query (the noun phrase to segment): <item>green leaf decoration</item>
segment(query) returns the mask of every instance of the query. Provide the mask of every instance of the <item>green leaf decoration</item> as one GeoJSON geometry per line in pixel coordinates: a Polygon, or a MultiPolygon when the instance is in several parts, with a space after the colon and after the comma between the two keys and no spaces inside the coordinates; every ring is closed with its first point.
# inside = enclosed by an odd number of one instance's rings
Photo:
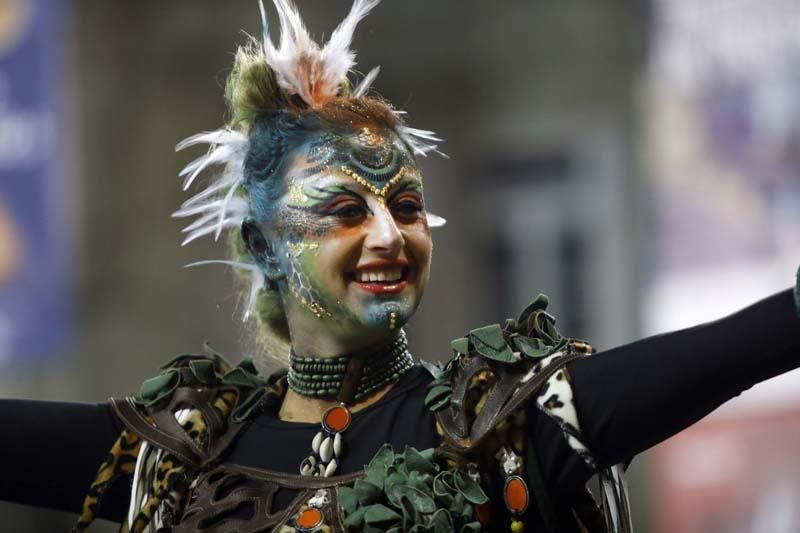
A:
{"type": "Polygon", "coordinates": [[[440,402],[443,398],[448,397],[452,395],[452,387],[448,384],[446,385],[437,385],[430,389],[425,398],[424,402],[426,406],[440,402]]]}
{"type": "Polygon", "coordinates": [[[463,525],[458,533],[481,533],[481,526],[480,522],[475,521],[463,525]]]}
{"type": "Polygon", "coordinates": [[[371,505],[378,501],[382,493],[382,488],[365,479],[358,479],[354,484],[354,488],[359,504],[363,506],[371,505]]]}
{"type": "Polygon", "coordinates": [[[203,360],[195,360],[189,361],[188,365],[192,373],[201,384],[212,385],[217,382],[217,376],[215,371],[213,362],[205,359],[203,360]]]}
{"type": "Polygon", "coordinates": [[[452,340],[451,342],[451,346],[453,350],[457,353],[463,354],[467,354],[469,350],[469,340],[466,336],[452,340]]]}
{"type": "Polygon", "coordinates": [[[549,300],[547,296],[541,293],[537,295],[535,300],[530,304],[521,312],[517,321],[518,324],[523,324],[529,319],[530,315],[537,311],[544,311],[549,304],[549,300]]]}
{"type": "Polygon", "coordinates": [[[364,515],[364,521],[368,524],[376,524],[388,522],[398,521],[402,518],[399,514],[382,504],[375,504],[365,508],[367,509],[364,515]]]}
{"type": "Polygon", "coordinates": [[[358,498],[355,491],[352,487],[344,486],[339,486],[337,489],[337,495],[339,504],[347,515],[349,515],[355,511],[358,505],[358,498]]]}
{"type": "Polygon", "coordinates": [[[263,383],[258,377],[253,374],[249,373],[240,367],[236,367],[222,376],[222,383],[226,385],[245,387],[257,387],[263,383]]]}
{"type": "Polygon", "coordinates": [[[138,395],[137,402],[145,406],[150,406],[155,404],[172,394],[172,393],[180,384],[180,371],[174,367],[157,376],[149,379],[144,382],[141,387],[138,395]]]}
{"type": "Polygon", "coordinates": [[[453,481],[453,473],[449,471],[444,471],[434,477],[433,484],[433,491],[436,496],[442,496],[457,492],[457,490],[453,481]]]}
{"type": "Polygon", "coordinates": [[[427,361],[423,359],[419,359],[420,363],[423,368],[436,380],[441,378],[445,373],[444,369],[438,365],[427,361]]]}
{"type": "Polygon", "coordinates": [[[523,355],[530,359],[536,359],[544,357],[548,355],[553,351],[553,347],[544,343],[541,339],[522,336],[523,335],[513,334],[510,339],[511,344],[523,355]]]}
{"type": "Polygon", "coordinates": [[[387,445],[380,449],[367,466],[367,478],[356,480],[352,488],[340,487],[338,491],[340,506],[345,516],[345,525],[352,530],[363,532],[378,530],[383,531],[438,533],[457,531],[477,532],[481,529],[474,515],[474,503],[488,501],[479,484],[468,476],[465,472],[442,470],[440,465],[433,461],[434,449],[418,450],[408,446],[402,453],[395,452],[387,445]],[[381,488],[372,481],[380,477],[381,488]]]}
{"type": "Polygon", "coordinates": [[[477,352],[487,358],[501,362],[512,363],[518,360],[506,343],[502,330],[499,324],[493,324],[485,327],[472,330],[469,335],[470,341],[477,352]]]}
{"type": "Polygon", "coordinates": [[[425,456],[412,447],[407,447],[404,451],[405,463],[407,468],[411,475],[419,473],[434,474],[438,472],[438,466],[431,461],[431,458],[425,456]]]}
{"type": "Polygon", "coordinates": [[[466,500],[473,504],[482,504],[488,502],[488,498],[478,483],[462,471],[456,471],[454,474],[455,485],[461,495],[462,494],[466,500]]]}
{"type": "Polygon", "coordinates": [[[449,396],[444,397],[440,400],[429,405],[427,405],[428,409],[432,412],[436,412],[446,407],[450,404],[451,395],[447,395],[449,396]]]}
{"type": "Polygon", "coordinates": [[[378,487],[382,491],[384,487],[384,483],[387,473],[387,468],[394,463],[394,453],[390,445],[384,444],[365,468],[366,479],[378,487]]]}
{"type": "Polygon", "coordinates": [[[239,368],[241,368],[246,372],[253,375],[258,375],[258,371],[252,359],[248,357],[241,360],[237,366],[239,368]]]}
{"type": "Polygon", "coordinates": [[[506,347],[506,343],[503,334],[502,330],[499,324],[492,324],[484,327],[474,329],[470,331],[470,337],[472,341],[477,340],[492,349],[499,351],[506,347]]]}
{"type": "Polygon", "coordinates": [[[249,418],[254,410],[259,407],[261,401],[264,397],[266,393],[266,388],[262,386],[255,389],[236,407],[232,413],[232,419],[237,423],[241,423],[249,418]]]}
{"type": "Polygon", "coordinates": [[[363,507],[358,509],[347,514],[344,523],[348,528],[360,528],[364,523],[364,515],[366,511],[367,507],[363,507]]]}
{"type": "Polygon", "coordinates": [[[178,354],[168,361],[160,366],[160,369],[164,370],[186,366],[189,361],[198,360],[209,360],[213,362],[213,360],[207,356],[203,355],[191,354],[178,354]]]}
{"type": "Polygon", "coordinates": [[[444,509],[440,509],[432,515],[427,529],[436,533],[452,533],[454,529],[452,515],[444,509]]]}
{"type": "Polygon", "coordinates": [[[421,490],[406,483],[395,485],[392,489],[391,500],[399,501],[403,497],[407,498],[412,504],[417,512],[421,514],[430,514],[435,512],[437,507],[432,497],[426,494],[421,490]]]}
{"type": "Polygon", "coordinates": [[[422,519],[413,504],[408,497],[402,496],[401,495],[399,503],[399,508],[402,512],[403,518],[403,531],[410,531],[415,525],[420,523],[422,519]]]}

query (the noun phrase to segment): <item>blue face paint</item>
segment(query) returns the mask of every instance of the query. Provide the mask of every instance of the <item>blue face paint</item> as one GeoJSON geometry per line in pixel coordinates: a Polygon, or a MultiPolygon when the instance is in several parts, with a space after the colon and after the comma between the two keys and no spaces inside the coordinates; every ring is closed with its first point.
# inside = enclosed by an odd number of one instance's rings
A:
{"type": "Polygon", "coordinates": [[[251,215],[270,229],[273,251],[285,272],[284,295],[318,318],[331,319],[357,327],[397,328],[408,320],[416,308],[427,280],[430,257],[430,238],[424,212],[421,180],[413,157],[407,147],[393,131],[365,127],[347,130],[321,126],[320,122],[281,113],[262,123],[257,123],[251,135],[251,147],[245,163],[251,215]],[[356,280],[359,262],[372,253],[364,242],[376,228],[377,219],[381,225],[379,229],[403,234],[399,239],[408,245],[380,257],[387,262],[384,268],[372,267],[381,279],[369,283],[356,280]],[[397,276],[404,289],[391,292],[387,276],[397,276]],[[371,287],[372,292],[358,289],[364,286],[371,287]]]}

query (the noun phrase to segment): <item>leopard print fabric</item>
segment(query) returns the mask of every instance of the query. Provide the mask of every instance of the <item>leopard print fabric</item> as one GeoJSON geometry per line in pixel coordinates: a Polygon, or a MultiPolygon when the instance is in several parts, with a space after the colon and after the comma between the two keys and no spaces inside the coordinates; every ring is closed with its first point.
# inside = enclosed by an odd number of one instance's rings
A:
{"type": "MultiPolygon", "coordinates": [[[[581,429],[574,401],[574,396],[567,368],[562,368],[552,375],[542,387],[536,399],[536,406],[560,427],[569,447],[579,455],[592,470],[596,470],[596,462],[583,440],[581,429]]],[[[537,366],[542,365],[542,369],[556,361],[564,355],[556,353],[540,362],[537,366]]]]}
{"type": "MultiPolygon", "coordinates": [[[[147,491],[148,497],[142,504],[132,523],[124,522],[119,530],[124,533],[139,533],[147,530],[157,512],[161,513],[162,520],[170,521],[181,514],[191,479],[186,466],[173,454],[164,452],[155,465],[155,473],[152,484],[147,491]]],[[[120,435],[98,470],[97,475],[86,495],[79,520],[73,529],[73,533],[84,533],[97,517],[98,505],[109,487],[120,477],[133,474],[143,441],[137,434],[125,429],[120,435]]],[[[198,446],[205,448],[208,444],[208,436],[207,425],[199,410],[192,408],[184,415],[181,427],[198,446]]],[[[227,389],[213,400],[212,405],[223,420],[227,420],[237,405],[237,393],[227,389]]],[[[285,380],[279,380],[270,384],[266,389],[266,403],[281,402],[285,391],[285,380]]]]}
{"type": "Polygon", "coordinates": [[[119,477],[132,474],[134,469],[142,441],[140,437],[126,429],[122,432],[101,464],[84,500],[79,520],[73,529],[73,533],[82,533],[90,526],[97,516],[99,502],[108,489],[119,477]]]}

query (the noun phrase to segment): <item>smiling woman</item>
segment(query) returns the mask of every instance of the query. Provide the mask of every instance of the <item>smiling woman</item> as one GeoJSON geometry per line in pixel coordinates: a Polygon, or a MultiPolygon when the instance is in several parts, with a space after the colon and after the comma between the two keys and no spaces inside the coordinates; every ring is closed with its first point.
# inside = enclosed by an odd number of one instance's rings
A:
{"type": "Polygon", "coordinates": [[[590,343],[560,335],[541,295],[515,319],[474,329],[451,343],[453,359],[441,366],[411,356],[403,328],[419,305],[429,277],[432,248],[430,228],[444,222],[427,211],[417,157],[436,150],[434,134],[404,125],[401,113],[368,92],[378,70],[373,70],[353,89],[347,79],[355,57],[348,47],[356,25],[379,0],[358,0],[323,49],[311,40],[290,0],[275,0],[281,25],[280,47],[275,47],[264,24],[264,39],[239,49],[226,91],[232,119],[225,128],[189,137],[177,149],[208,143],[210,150],[183,169],[187,189],[213,164],[225,169],[179,208],[176,217],[196,217],[185,229],[185,244],[203,236],[233,232],[235,258],[215,261],[242,269],[252,280],[245,317],[258,316],[271,334],[288,341],[288,353],[269,352],[289,368],[263,378],[247,358],[234,366],[209,348],[207,355],[178,355],[134,395],[96,406],[7,400],[0,403],[0,426],[19,428],[0,439],[0,460],[7,466],[0,487],[0,498],[81,512],[76,531],[85,531],[98,515],[123,523],[122,531],[276,531],[280,532],[395,531],[627,532],[631,530],[623,469],[636,454],[683,429],[756,382],[800,365],[800,323],[791,290],[776,294],[726,319],[594,354],[590,343]],[[603,484],[596,503],[585,484],[596,473],[603,484]],[[40,450],[58,434],[60,455],[40,450]],[[87,486],[83,504],[73,496],[87,486]]]}
{"type": "MultiPolygon", "coordinates": [[[[295,352],[323,355],[341,353],[341,342],[358,349],[391,341],[417,308],[427,281],[430,267],[431,241],[422,194],[422,181],[412,154],[393,130],[368,122],[370,117],[358,116],[359,122],[321,124],[323,131],[310,133],[304,143],[289,154],[281,175],[268,184],[263,181],[252,183],[253,195],[259,196],[258,187],[278,188],[283,193],[269,207],[256,207],[243,223],[242,233],[248,253],[268,275],[271,290],[278,291],[284,311],[295,352]],[[304,332],[315,330],[313,344],[309,345],[304,332]],[[326,326],[319,328],[321,318],[326,326]]],[[[251,152],[270,148],[253,145],[251,152]]]]}

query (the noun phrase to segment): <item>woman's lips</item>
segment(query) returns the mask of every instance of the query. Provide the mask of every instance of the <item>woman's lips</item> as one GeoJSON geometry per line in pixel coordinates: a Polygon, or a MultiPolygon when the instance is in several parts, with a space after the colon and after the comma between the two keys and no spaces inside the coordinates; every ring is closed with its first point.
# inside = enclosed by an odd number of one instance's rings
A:
{"type": "Polygon", "coordinates": [[[361,289],[372,294],[396,294],[402,292],[408,284],[409,275],[412,269],[406,260],[396,261],[376,260],[362,265],[353,275],[353,283],[361,289]],[[399,279],[395,279],[385,280],[384,278],[398,277],[399,272],[399,279]],[[369,276],[374,279],[368,280],[369,276]]]}
{"type": "Polygon", "coordinates": [[[402,292],[408,284],[405,280],[402,279],[398,281],[388,282],[364,282],[354,281],[355,285],[363,290],[373,294],[396,294],[402,292]]]}

